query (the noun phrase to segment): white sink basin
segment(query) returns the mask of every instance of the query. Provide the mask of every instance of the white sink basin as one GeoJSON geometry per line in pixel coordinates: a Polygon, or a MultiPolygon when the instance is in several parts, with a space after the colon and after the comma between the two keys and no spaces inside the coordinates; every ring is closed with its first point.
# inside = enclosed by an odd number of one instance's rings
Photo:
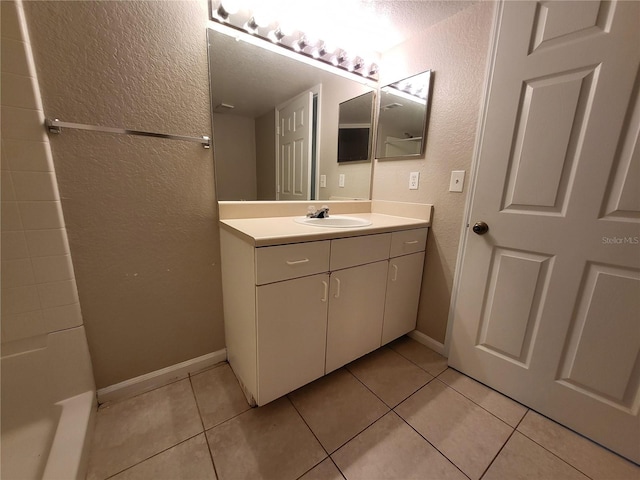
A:
{"type": "Polygon", "coordinates": [[[368,226],[372,224],[372,222],[368,220],[356,217],[351,217],[335,215],[331,215],[327,218],[320,218],[298,217],[294,218],[294,221],[301,224],[321,227],[342,228],[355,228],[368,226]]]}

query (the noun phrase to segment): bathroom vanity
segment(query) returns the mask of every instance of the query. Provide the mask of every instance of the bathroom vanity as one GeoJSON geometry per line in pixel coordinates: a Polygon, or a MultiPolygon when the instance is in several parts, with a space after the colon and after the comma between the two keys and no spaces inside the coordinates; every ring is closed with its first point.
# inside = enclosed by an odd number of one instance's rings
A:
{"type": "MultiPolygon", "coordinates": [[[[399,213],[412,213],[420,218],[388,214],[391,202],[357,202],[360,213],[346,215],[369,221],[372,225],[356,228],[341,228],[305,225],[294,221],[301,216],[258,216],[247,218],[228,218],[221,206],[221,240],[225,333],[228,359],[251,405],[263,405],[346,364],[415,328],[428,228],[431,216],[431,205],[400,209],[399,213]],[[376,212],[376,205],[387,214],[376,212]]],[[[348,204],[331,205],[331,211],[349,209],[348,204]]],[[[280,205],[279,212],[285,214],[296,205],[280,205]]],[[[255,214],[272,215],[273,211],[258,209],[255,214]]],[[[301,202],[306,207],[298,206],[298,212],[305,212],[308,202],[301,202]]]]}

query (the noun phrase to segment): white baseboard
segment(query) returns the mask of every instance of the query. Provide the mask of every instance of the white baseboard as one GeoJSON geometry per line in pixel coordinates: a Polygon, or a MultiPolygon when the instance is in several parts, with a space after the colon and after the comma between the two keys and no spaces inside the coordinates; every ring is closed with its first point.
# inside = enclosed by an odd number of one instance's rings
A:
{"type": "Polygon", "coordinates": [[[423,333],[416,330],[411,331],[407,334],[411,338],[428,347],[441,355],[445,356],[445,345],[437,341],[423,333]]]}
{"type": "Polygon", "coordinates": [[[226,348],[152,372],[97,390],[97,398],[99,404],[115,401],[134,396],[160,387],[181,379],[186,378],[191,374],[202,370],[224,361],[227,359],[226,348]]]}

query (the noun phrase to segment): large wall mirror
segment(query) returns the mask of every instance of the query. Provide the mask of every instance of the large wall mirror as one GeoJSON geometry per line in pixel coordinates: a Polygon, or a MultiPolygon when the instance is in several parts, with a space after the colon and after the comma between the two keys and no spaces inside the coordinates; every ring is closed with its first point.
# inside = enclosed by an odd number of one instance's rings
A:
{"type": "Polygon", "coordinates": [[[427,71],[395,82],[380,88],[380,97],[377,134],[376,141],[376,158],[383,159],[421,157],[424,153],[426,143],[432,76],[432,71],[427,71]]]}
{"type": "Polygon", "coordinates": [[[368,103],[368,119],[348,120],[353,125],[372,125],[371,111],[374,100],[374,89],[371,85],[336,74],[242,40],[240,35],[233,36],[211,28],[207,31],[213,126],[213,146],[218,200],[325,200],[370,199],[371,158],[349,161],[338,161],[338,142],[341,120],[341,106],[353,98],[356,104],[368,103]]]}

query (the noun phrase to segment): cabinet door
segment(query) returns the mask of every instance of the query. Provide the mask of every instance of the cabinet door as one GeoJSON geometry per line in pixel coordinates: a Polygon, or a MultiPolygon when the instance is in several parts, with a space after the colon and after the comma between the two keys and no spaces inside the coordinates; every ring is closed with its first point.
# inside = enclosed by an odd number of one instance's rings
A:
{"type": "Polygon", "coordinates": [[[415,329],[424,261],[424,252],[393,258],[389,262],[389,267],[386,298],[382,336],[382,344],[386,344],[404,334],[415,329]]]}
{"type": "Polygon", "coordinates": [[[329,274],[320,274],[257,287],[258,388],[257,403],[263,405],[295,389],[324,375],[329,274]]]}
{"type": "Polygon", "coordinates": [[[331,282],[327,331],[326,373],[328,373],[365,354],[379,347],[382,329],[388,261],[379,262],[338,271],[331,274],[331,282]]]}

